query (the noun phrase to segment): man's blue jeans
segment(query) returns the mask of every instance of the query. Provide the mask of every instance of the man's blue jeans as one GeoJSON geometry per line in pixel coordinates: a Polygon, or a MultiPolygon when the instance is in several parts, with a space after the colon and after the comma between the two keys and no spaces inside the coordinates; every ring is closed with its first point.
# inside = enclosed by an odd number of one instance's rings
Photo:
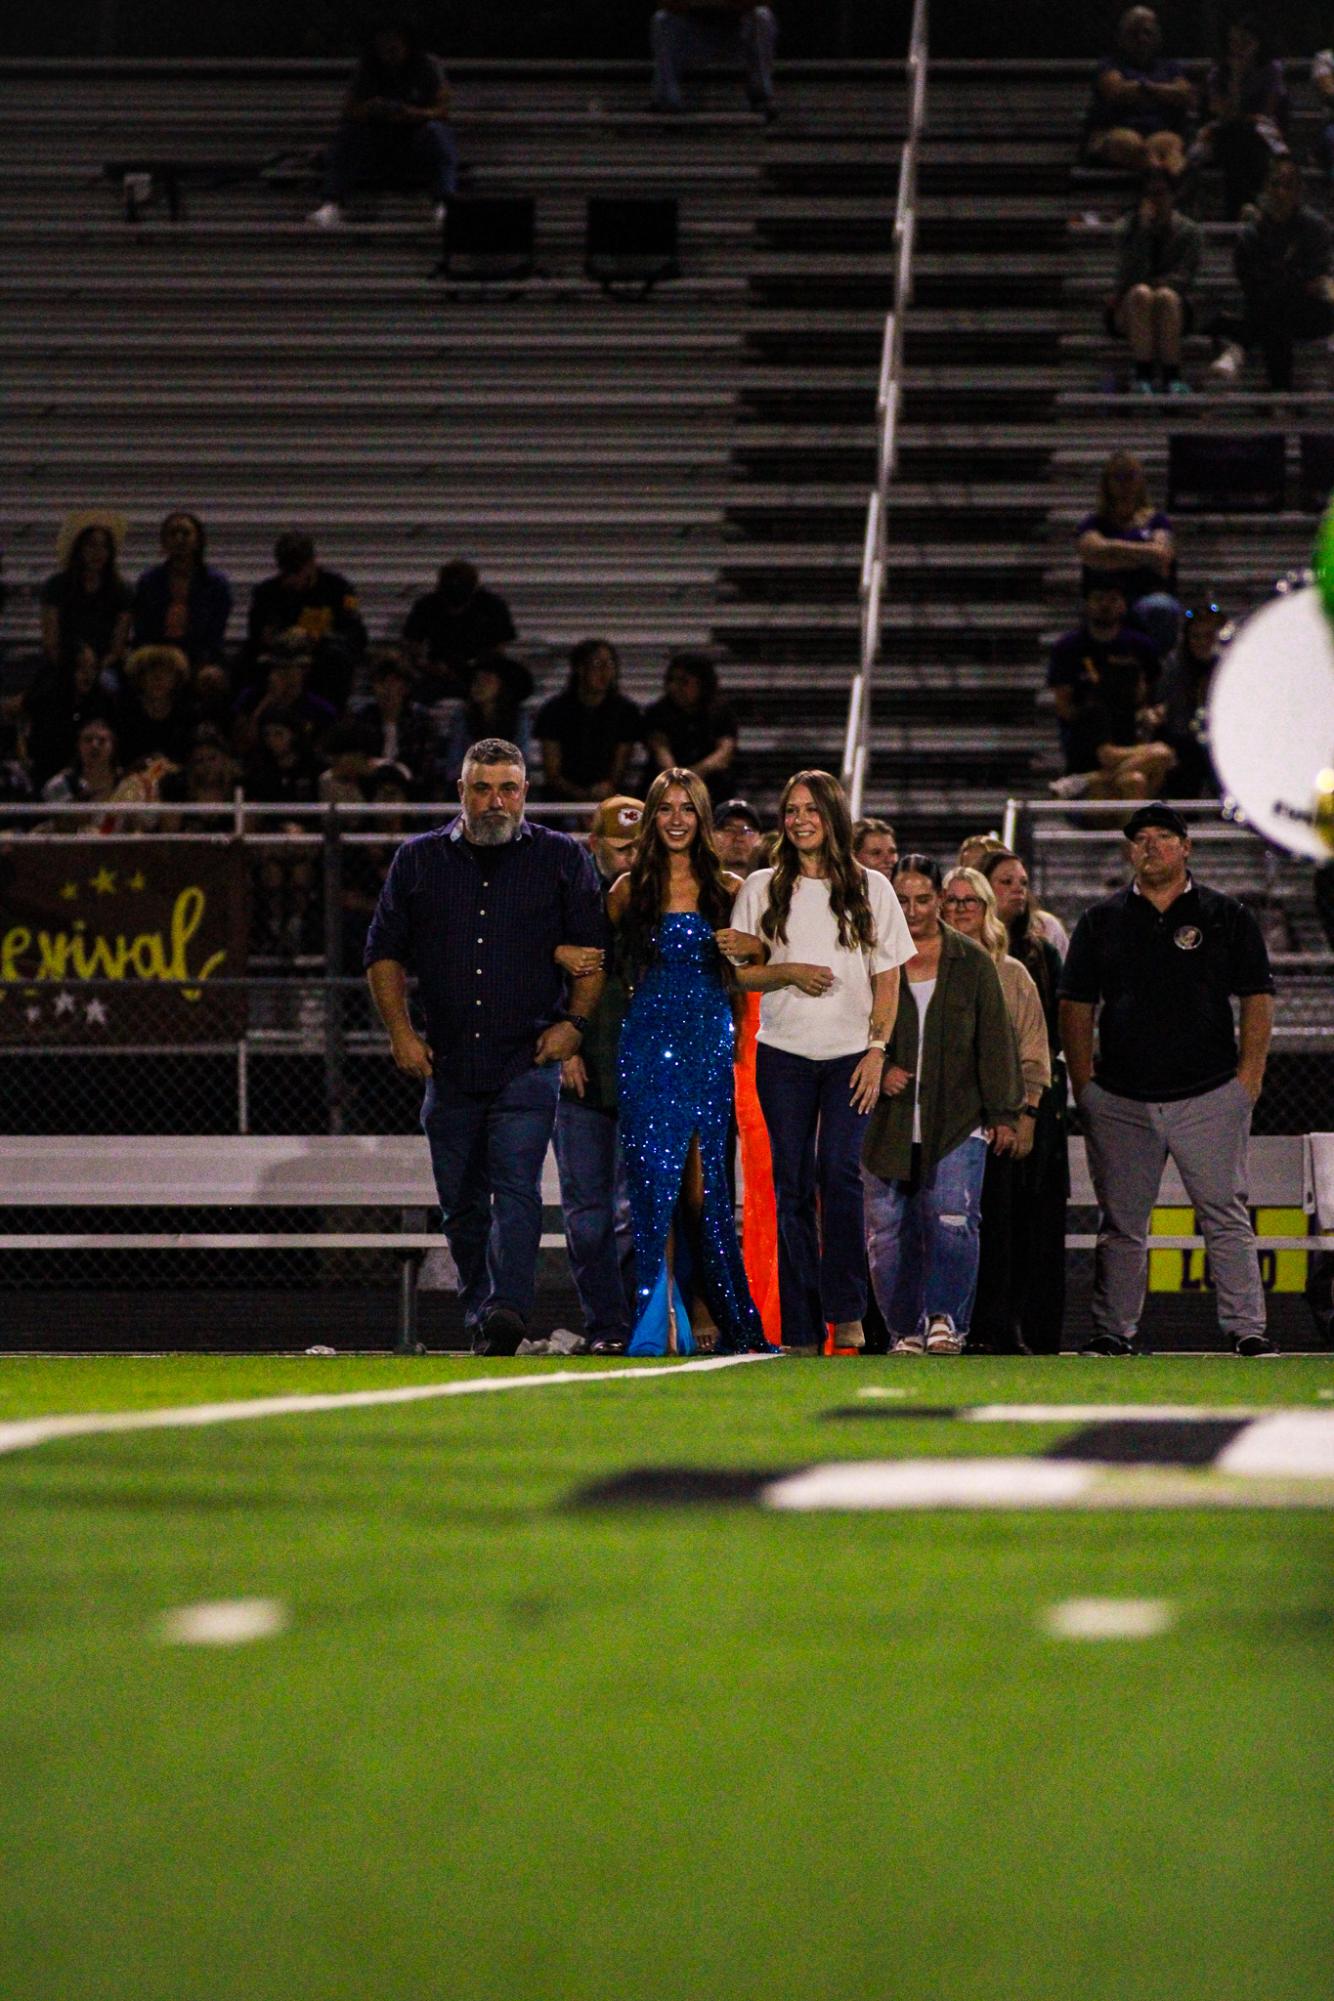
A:
{"type": "Polygon", "coordinates": [[[529,1068],[495,1094],[466,1094],[439,1076],[427,1085],[421,1121],[430,1149],[444,1232],[458,1269],[465,1326],[471,1334],[494,1308],[508,1308],[526,1321],[533,1307],[542,1218],[541,1175],[553,1129],[560,1082],[560,1065],[529,1068]]]}
{"type": "Polygon", "coordinates": [[[886,1181],[863,1168],[869,1259],[873,1288],[892,1341],[924,1331],[931,1316],[946,1316],[956,1334],[967,1333],[978,1268],[981,1191],[987,1151],[986,1141],[970,1136],[915,1183],[886,1181]]]}
{"type": "Polygon", "coordinates": [[[589,1338],[596,1340],[628,1340],[634,1323],[634,1292],[633,1237],[624,1164],[619,1143],[619,1122],[613,1113],[563,1098],[557,1108],[554,1138],[569,1259],[589,1338]]]}
{"type": "Polygon", "coordinates": [[[342,204],[356,187],[382,185],[405,181],[419,181],[435,201],[445,201],[454,191],[457,178],[457,152],[451,126],[435,119],[415,125],[343,122],[339,127],[326,153],[324,199],[342,204]]]}

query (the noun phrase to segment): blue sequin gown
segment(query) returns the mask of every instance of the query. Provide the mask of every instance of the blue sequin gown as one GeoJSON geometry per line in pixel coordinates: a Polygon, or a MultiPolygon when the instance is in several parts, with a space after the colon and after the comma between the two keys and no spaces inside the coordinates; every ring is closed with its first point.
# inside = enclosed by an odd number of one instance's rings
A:
{"type": "MultiPolygon", "coordinates": [[[[719,1327],[721,1352],[767,1348],[760,1318],[749,1291],[736,1234],[733,1202],[725,1164],[733,1095],[734,1024],[711,927],[697,912],[668,912],[661,918],[657,957],[634,992],[621,1031],[618,1064],[620,1136],[627,1172],[635,1242],[638,1320],[627,1353],[660,1355],[668,1346],[666,1246],[691,1140],[697,1134],[705,1188],[698,1243],[704,1268],[695,1277],[719,1327]]],[[[678,1292],[676,1310],[679,1352],[692,1348],[688,1314],[678,1292]]],[[[677,1268],[681,1268],[682,1232],[677,1232],[677,1268]]]]}

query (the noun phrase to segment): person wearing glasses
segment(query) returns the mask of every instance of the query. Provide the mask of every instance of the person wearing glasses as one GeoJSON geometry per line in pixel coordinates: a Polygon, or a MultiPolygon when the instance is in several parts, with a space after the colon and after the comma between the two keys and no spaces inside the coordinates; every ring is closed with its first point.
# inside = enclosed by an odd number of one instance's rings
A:
{"type": "Polygon", "coordinates": [[[1024,1094],[1015,1042],[997,969],[986,949],[942,922],[939,865],[923,854],[907,854],[899,859],[893,881],[915,950],[905,966],[905,999],[898,1011],[884,1069],[880,1098],[867,1129],[862,1156],[869,1259],[874,1290],[897,1354],[960,1355],[967,1339],[977,1278],[982,1185],[988,1150],[1012,1157],[1018,1144],[1024,1094]]]}
{"type": "Polygon", "coordinates": [[[1028,1165],[1032,1157],[1041,1101],[1053,1078],[1043,1005],[1033,978],[1020,960],[1009,955],[1009,937],[990,883],[979,871],[955,867],[945,879],[941,905],[944,922],[985,949],[996,967],[1016,1042],[1024,1093],[1014,1155],[987,1154],[982,1191],[978,1284],[970,1323],[969,1352],[1026,1353],[1021,1326],[1022,1295],[1031,1246],[1028,1165]]]}

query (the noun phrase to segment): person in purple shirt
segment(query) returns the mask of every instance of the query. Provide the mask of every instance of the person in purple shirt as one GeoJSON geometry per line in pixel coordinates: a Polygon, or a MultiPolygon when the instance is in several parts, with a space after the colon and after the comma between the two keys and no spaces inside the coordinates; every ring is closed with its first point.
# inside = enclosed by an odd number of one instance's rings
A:
{"type": "Polygon", "coordinates": [[[1098,507],[1081,521],[1078,530],[1078,551],[1082,565],[1081,590],[1085,597],[1096,583],[1120,590],[1132,623],[1144,632],[1160,658],[1172,650],[1180,633],[1181,607],[1176,595],[1177,568],[1175,541],[1170,517],[1152,506],[1142,463],[1133,454],[1120,449],[1109,456],[1101,472],[1098,507]]]}
{"type": "Polygon", "coordinates": [[[1154,9],[1139,4],[1124,11],[1118,24],[1116,51],[1098,66],[1085,123],[1083,154],[1089,164],[1141,173],[1160,166],[1177,178],[1185,166],[1185,137],[1195,109],[1195,90],[1180,64],[1161,56],[1161,28],[1154,9]]]}
{"type": "Polygon", "coordinates": [[[577,1053],[602,989],[606,923],[597,875],[586,851],[570,837],[526,822],[527,773],[518,747],[499,738],[472,744],[459,783],[462,812],[451,824],[405,841],[391,864],[368,933],[363,957],[372,998],[388,1032],[395,1065],[426,1085],[422,1114],[446,1234],[459,1274],[465,1324],[475,1355],[513,1354],[524,1337],[533,1304],[541,1222],[541,1172],[554,1127],[563,1061],[577,1053]],[[596,949],[598,969],[566,983],[554,955],[562,944],[596,949]],[[407,980],[415,972],[426,1033],[415,1027],[408,1006],[407,980]]]}

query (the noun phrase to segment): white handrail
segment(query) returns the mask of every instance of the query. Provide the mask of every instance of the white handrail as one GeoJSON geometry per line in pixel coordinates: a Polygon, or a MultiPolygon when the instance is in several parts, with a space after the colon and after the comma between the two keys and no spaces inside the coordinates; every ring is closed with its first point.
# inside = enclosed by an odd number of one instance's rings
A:
{"type": "Polygon", "coordinates": [[[885,321],[876,398],[876,485],[868,503],[859,591],[861,616],[859,669],[850,687],[842,775],[853,817],[861,817],[868,764],[873,671],[879,656],[881,612],[887,572],[888,491],[897,469],[899,416],[901,408],[905,311],[912,301],[917,212],[918,157],[925,123],[928,56],[928,0],[914,0],[906,63],[907,111],[892,234],[894,299],[885,321]]]}

